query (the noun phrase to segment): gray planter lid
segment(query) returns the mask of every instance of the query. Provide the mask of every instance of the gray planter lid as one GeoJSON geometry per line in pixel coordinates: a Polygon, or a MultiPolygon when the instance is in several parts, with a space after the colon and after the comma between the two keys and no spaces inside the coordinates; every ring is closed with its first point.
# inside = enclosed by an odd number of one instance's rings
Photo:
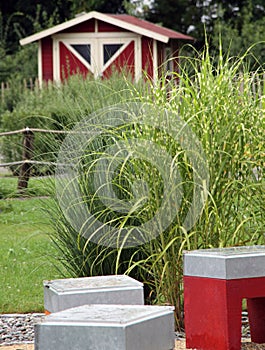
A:
{"type": "Polygon", "coordinates": [[[55,280],[48,281],[44,281],[44,286],[53,290],[57,292],[64,293],[72,292],[77,291],[94,291],[101,290],[99,291],[121,289],[127,288],[129,289],[138,288],[142,288],[144,284],[128,276],[124,275],[110,275],[108,276],[101,276],[78,278],[74,278],[55,280]]]}
{"type": "Polygon", "coordinates": [[[65,310],[51,314],[44,319],[41,324],[76,323],[95,325],[102,324],[111,324],[111,326],[123,326],[158,317],[171,314],[173,315],[174,307],[170,306],[158,306],[136,305],[99,305],[96,304],[92,305],[85,305],[65,310]]]}

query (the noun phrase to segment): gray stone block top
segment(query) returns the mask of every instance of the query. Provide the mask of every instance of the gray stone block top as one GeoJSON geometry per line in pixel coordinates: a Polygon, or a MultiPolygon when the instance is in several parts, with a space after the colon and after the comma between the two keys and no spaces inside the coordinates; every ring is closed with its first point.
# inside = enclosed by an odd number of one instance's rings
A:
{"type": "Polygon", "coordinates": [[[213,249],[203,249],[184,252],[184,276],[193,276],[226,279],[237,279],[246,278],[265,277],[265,246],[247,246],[245,247],[217,248],[213,249]]]}
{"type": "Polygon", "coordinates": [[[118,326],[137,322],[162,316],[164,315],[173,314],[174,307],[170,306],[157,306],[135,305],[95,305],[85,305],[57,312],[45,317],[45,320],[41,323],[48,323],[52,324],[57,323],[74,323],[97,324],[103,323],[104,324],[109,324],[118,326]]]}
{"type": "Polygon", "coordinates": [[[44,286],[51,288],[61,293],[72,291],[89,290],[94,290],[99,289],[102,291],[105,289],[118,289],[127,287],[131,289],[132,288],[136,288],[143,287],[142,283],[128,276],[124,275],[111,275],[107,276],[100,276],[79,278],[59,279],[61,280],[44,281],[44,286]]]}
{"type": "Polygon", "coordinates": [[[232,247],[220,248],[204,249],[194,250],[189,252],[185,252],[185,254],[195,254],[208,255],[208,256],[212,255],[217,256],[215,255],[227,257],[228,256],[241,255],[260,254],[265,254],[265,246],[261,245],[257,246],[258,245],[254,246],[250,246],[232,247]]]}

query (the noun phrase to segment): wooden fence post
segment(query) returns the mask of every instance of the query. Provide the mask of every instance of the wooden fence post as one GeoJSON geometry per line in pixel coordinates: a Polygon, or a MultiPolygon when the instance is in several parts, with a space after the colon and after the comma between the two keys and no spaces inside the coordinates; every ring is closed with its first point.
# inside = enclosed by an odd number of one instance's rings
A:
{"type": "Polygon", "coordinates": [[[24,163],[21,165],[19,177],[18,182],[18,192],[22,192],[28,187],[28,183],[30,176],[30,171],[31,165],[28,161],[32,158],[33,148],[34,135],[32,131],[31,132],[29,128],[26,128],[23,132],[23,150],[22,159],[24,163]]]}
{"type": "Polygon", "coordinates": [[[4,100],[4,92],[5,86],[4,82],[1,82],[1,101],[3,104],[4,100]]]}

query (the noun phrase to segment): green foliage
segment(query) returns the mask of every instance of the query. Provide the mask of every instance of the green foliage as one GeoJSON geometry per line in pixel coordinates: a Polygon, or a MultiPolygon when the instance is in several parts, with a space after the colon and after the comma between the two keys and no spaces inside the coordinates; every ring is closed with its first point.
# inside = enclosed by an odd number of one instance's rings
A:
{"type": "Polygon", "coordinates": [[[23,13],[19,11],[15,11],[8,16],[5,17],[0,8],[0,38],[1,58],[3,58],[3,54],[5,53],[9,54],[15,49],[13,48],[17,46],[17,43],[13,41],[14,42],[10,42],[9,37],[10,33],[11,33],[16,37],[20,35],[21,29],[20,23],[19,23],[21,18],[23,18],[23,13]]]}
{"type": "Polygon", "coordinates": [[[30,0],[21,2],[21,1],[0,3],[0,23],[1,21],[0,38],[1,44],[5,43],[5,50],[7,54],[15,54],[19,47],[19,40],[23,37],[25,37],[50,26],[66,20],[70,15],[69,2],[59,0],[55,2],[38,1],[37,5],[35,1],[30,0]]]}
{"type": "MultiPolygon", "coordinates": [[[[93,188],[93,182],[95,178],[95,165],[98,158],[106,157],[106,150],[111,144],[133,137],[153,141],[161,148],[172,154],[177,162],[184,188],[184,197],[179,210],[169,226],[158,237],[143,245],[132,248],[124,248],[99,246],[82,236],[82,230],[77,231],[69,224],[65,211],[61,210],[58,201],[55,211],[51,214],[54,230],[52,237],[61,253],[61,258],[65,266],[73,276],[116,273],[127,273],[145,282],[146,292],[149,302],[175,305],[176,312],[176,328],[183,328],[183,310],[182,257],[183,250],[217,247],[264,244],[264,220],[263,216],[265,199],[264,182],[264,132],[265,124],[264,115],[263,94],[257,95],[253,93],[254,80],[244,63],[246,55],[235,60],[225,59],[220,48],[219,56],[213,59],[207,50],[195,59],[182,58],[182,65],[178,73],[174,73],[178,84],[163,79],[153,86],[149,86],[149,95],[140,95],[131,85],[123,101],[131,95],[136,100],[151,103],[159,110],[165,108],[186,121],[201,143],[207,158],[210,175],[207,201],[200,217],[193,227],[187,231],[182,224],[191,201],[190,195],[193,187],[192,172],[189,161],[174,139],[160,130],[148,126],[139,128],[136,123],[132,129],[127,127],[111,130],[113,138],[104,133],[88,145],[79,168],[80,179],[79,188],[82,194],[82,200],[101,222],[102,226],[112,225],[118,228],[139,224],[149,219],[160,205],[159,199],[164,190],[163,180],[152,163],[146,162],[144,158],[127,160],[119,167],[110,184],[119,198],[127,202],[138,195],[137,205],[128,215],[110,210],[98,196],[98,191],[93,188]],[[144,188],[136,193],[132,184],[135,180],[148,182],[150,199],[146,201],[144,188]]],[[[69,208],[73,205],[69,199],[69,208]]]]}
{"type": "MultiPolygon", "coordinates": [[[[37,88],[33,91],[24,90],[22,95],[20,95],[17,103],[13,108],[12,112],[8,111],[2,114],[2,131],[18,130],[26,127],[53,130],[71,130],[74,124],[87,115],[104,106],[114,104],[124,99],[128,99],[132,98],[134,88],[136,96],[141,91],[142,87],[141,83],[134,87],[124,76],[114,74],[110,79],[106,80],[83,79],[81,76],[74,76],[69,79],[68,82],[59,86],[55,84],[49,84],[45,86],[41,90],[37,88]]],[[[66,135],[36,133],[34,137],[35,160],[54,162],[56,159],[56,154],[61,141],[66,135]]],[[[13,135],[4,138],[1,153],[3,154],[5,162],[12,162],[21,160],[22,154],[22,135],[13,135]]],[[[32,174],[48,174],[53,172],[53,167],[45,166],[34,166],[32,169],[32,174]]],[[[12,171],[17,174],[17,167],[12,167],[12,171]]]]}
{"type": "MultiPolygon", "coordinates": [[[[201,50],[205,44],[205,32],[211,41],[210,52],[218,51],[220,34],[222,34],[223,50],[228,54],[234,56],[240,56],[251,46],[264,40],[263,33],[264,24],[265,6],[264,0],[232,0],[228,1],[218,0],[205,1],[183,0],[179,1],[171,0],[154,0],[150,5],[149,11],[145,11],[146,18],[151,21],[176,30],[193,36],[197,40],[193,44],[196,48],[201,50]]],[[[253,58],[250,61],[251,65],[255,64],[254,70],[264,62],[264,42],[252,49],[253,58]]]]}
{"type": "Polygon", "coordinates": [[[241,10],[241,14],[240,18],[234,19],[233,18],[227,19],[224,14],[216,21],[213,32],[213,43],[214,47],[219,47],[220,36],[222,41],[222,48],[224,53],[230,56],[239,57],[249,50],[249,54],[245,61],[249,64],[250,69],[254,71],[264,65],[264,35],[263,30],[265,23],[265,19],[264,14],[261,18],[257,18],[252,4],[249,1],[241,10]]]}
{"type": "Polygon", "coordinates": [[[262,96],[257,96],[252,93],[255,82],[252,75],[247,70],[241,71],[244,66],[243,61],[247,57],[243,56],[233,63],[228,59],[224,60],[220,52],[217,69],[207,50],[198,63],[194,64],[194,76],[188,79],[184,67],[180,74],[180,84],[172,93],[169,108],[178,108],[180,116],[184,119],[189,120],[194,131],[202,142],[207,158],[210,170],[211,183],[210,188],[211,200],[209,204],[212,210],[218,210],[207,224],[203,231],[206,239],[208,231],[209,237],[203,244],[215,246],[217,241],[220,246],[235,245],[241,245],[254,239],[263,239],[262,230],[263,221],[261,215],[264,204],[264,184],[261,180],[264,163],[264,140],[263,133],[265,125],[265,120],[263,114],[262,96]],[[256,168],[256,176],[252,171],[256,168]]]}
{"type": "Polygon", "coordinates": [[[53,13],[47,12],[46,7],[39,4],[34,6],[34,9],[25,13],[25,7],[22,8],[18,7],[18,10],[12,13],[8,13],[8,9],[2,12],[0,6],[0,82],[7,81],[12,83],[14,80],[19,86],[19,81],[23,79],[35,78],[37,75],[37,50],[38,44],[36,43],[23,47],[19,46],[19,40],[28,35],[40,31],[45,28],[50,27],[56,24],[61,20],[57,9],[55,8],[53,13]]]}
{"type": "Polygon", "coordinates": [[[123,3],[124,8],[126,13],[127,13],[130,15],[135,16],[139,18],[143,18],[143,19],[148,17],[150,9],[150,4],[149,4],[143,0],[124,0],[123,3]]]}
{"type": "Polygon", "coordinates": [[[202,16],[205,15],[205,11],[209,8],[209,4],[205,5],[203,1],[183,0],[178,1],[170,0],[155,0],[151,5],[150,11],[147,14],[147,19],[155,23],[158,23],[166,27],[185,33],[190,32],[189,34],[194,36],[198,40],[202,40],[203,36],[203,24],[201,20],[202,16]]]}
{"type": "MultiPolygon", "coordinates": [[[[23,197],[48,196],[49,196],[53,190],[53,179],[46,177],[33,178],[33,177],[29,179],[29,184],[27,190],[23,193],[23,197]]],[[[21,194],[17,193],[18,178],[14,177],[6,176],[0,176],[0,199],[8,199],[17,197],[21,197],[21,194]]],[[[9,204],[6,202],[2,201],[2,205],[9,204]]]]}
{"type": "MultiPolygon", "coordinates": [[[[135,255],[135,258],[140,261],[146,256],[141,252],[135,252],[135,249],[126,249],[122,251],[118,249],[103,247],[89,241],[85,238],[71,226],[58,204],[51,210],[49,210],[51,225],[54,230],[50,236],[59,253],[57,258],[72,277],[80,277],[95,276],[115,274],[121,274],[126,273],[131,257],[135,255]]],[[[133,270],[132,276],[139,280],[143,279],[137,269],[133,270]]]]}
{"type": "Polygon", "coordinates": [[[13,313],[44,312],[43,299],[43,280],[63,278],[68,275],[63,273],[63,267],[58,273],[58,260],[56,267],[54,263],[57,256],[57,252],[49,239],[48,233],[50,232],[49,222],[42,209],[44,205],[52,207],[53,203],[50,199],[42,199],[33,198],[27,199],[0,200],[0,237],[1,241],[0,252],[0,277],[1,281],[0,288],[0,313],[13,313]]]}
{"type": "Polygon", "coordinates": [[[73,15],[75,15],[82,12],[97,11],[105,13],[123,13],[124,9],[123,0],[94,0],[84,1],[86,0],[80,1],[72,0],[70,1],[71,5],[71,11],[73,15]]]}
{"type": "Polygon", "coordinates": [[[51,230],[48,217],[43,208],[47,205],[50,209],[54,205],[52,200],[48,197],[53,186],[53,179],[47,178],[31,178],[29,182],[29,187],[27,192],[24,197],[16,198],[17,178],[6,176],[0,176],[0,238],[1,242],[0,251],[0,277],[1,281],[0,290],[0,313],[7,313],[43,312],[43,288],[42,284],[44,279],[55,279],[64,277],[63,268],[61,265],[61,273],[58,272],[58,261],[54,264],[57,256],[57,252],[50,240],[48,234],[51,230]],[[42,198],[36,198],[36,196],[42,196],[42,198]]]}
{"type": "MultiPolygon", "coordinates": [[[[37,46],[33,45],[26,48],[22,48],[18,49],[18,41],[22,36],[23,31],[19,23],[20,19],[24,17],[23,13],[19,12],[12,13],[5,22],[2,14],[0,9],[0,83],[8,81],[12,86],[12,81],[18,77],[21,79],[27,77],[32,77],[36,76],[37,68],[37,46]],[[11,44],[8,36],[11,32],[15,32],[16,39],[11,44]],[[14,49],[17,52],[14,55],[14,49]]],[[[5,106],[1,100],[1,107],[4,111],[5,106]]]]}
{"type": "MultiPolygon", "coordinates": [[[[18,68],[16,74],[14,71],[13,78],[9,80],[9,82],[5,84],[4,90],[2,93],[3,98],[2,99],[0,103],[0,128],[2,128],[2,118],[4,114],[9,115],[9,113],[13,111],[19,102],[23,100],[26,96],[28,92],[27,89],[31,87],[25,85],[30,82],[30,80],[26,81],[26,80],[22,81],[20,77],[20,73],[18,68]]],[[[34,65],[34,58],[32,61],[32,68],[34,65]]],[[[33,85],[35,82],[31,80],[33,85]]],[[[31,69],[29,64],[29,70],[31,69]]]]}
{"type": "Polygon", "coordinates": [[[264,220],[263,216],[265,199],[264,184],[264,134],[265,122],[262,101],[252,94],[253,88],[253,76],[246,70],[242,73],[244,55],[235,62],[223,58],[220,51],[217,67],[214,59],[206,52],[197,60],[189,60],[189,66],[193,66],[193,75],[188,75],[185,65],[180,66],[180,73],[176,74],[179,84],[171,87],[170,97],[168,101],[168,91],[170,87],[165,83],[156,87],[153,91],[152,99],[171,110],[177,111],[181,118],[188,122],[193,131],[202,143],[207,159],[210,172],[210,182],[208,200],[199,220],[189,232],[185,232],[181,226],[172,227],[171,231],[166,232],[158,239],[138,248],[145,252],[149,259],[141,262],[135,261],[129,270],[140,265],[145,270],[152,271],[152,280],[158,302],[167,302],[176,306],[177,323],[179,327],[183,324],[182,311],[182,251],[193,249],[260,244],[264,244],[264,220]]]}

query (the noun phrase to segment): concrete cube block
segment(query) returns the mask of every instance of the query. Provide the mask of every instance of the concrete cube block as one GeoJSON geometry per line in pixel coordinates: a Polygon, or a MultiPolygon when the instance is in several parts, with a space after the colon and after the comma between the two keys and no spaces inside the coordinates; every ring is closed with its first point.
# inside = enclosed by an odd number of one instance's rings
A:
{"type": "Polygon", "coordinates": [[[226,248],[204,249],[189,251],[185,252],[184,257],[184,275],[188,276],[224,279],[229,280],[247,278],[256,278],[265,276],[265,246],[259,245],[254,246],[232,247],[226,248]]]}
{"type": "Polygon", "coordinates": [[[127,305],[97,305],[85,305],[75,308],[69,309],[48,315],[43,322],[35,325],[35,350],[138,350],[170,350],[174,348],[174,318],[173,307],[165,306],[127,305]]]}
{"type": "Polygon", "coordinates": [[[46,312],[51,313],[61,311],[70,308],[88,304],[123,304],[132,305],[130,304],[140,305],[144,304],[143,284],[128,276],[124,275],[112,275],[108,276],[102,276],[79,278],[74,278],[58,280],[44,281],[44,305],[46,312]]]}

